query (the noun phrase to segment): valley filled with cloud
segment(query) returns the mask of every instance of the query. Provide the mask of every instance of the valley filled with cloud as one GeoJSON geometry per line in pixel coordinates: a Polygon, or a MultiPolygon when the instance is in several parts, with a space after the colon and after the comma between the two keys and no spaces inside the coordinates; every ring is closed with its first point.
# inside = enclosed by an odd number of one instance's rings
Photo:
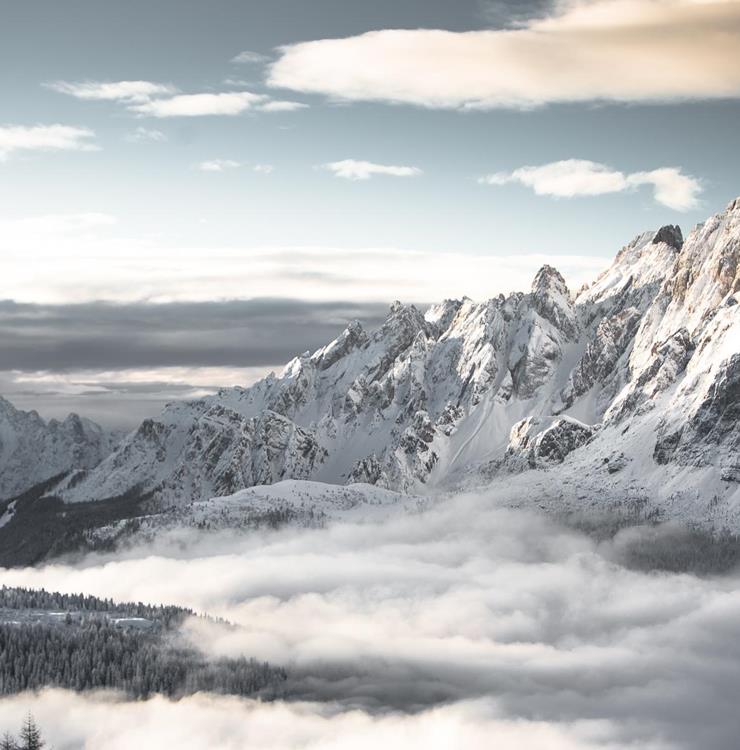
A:
{"type": "MultiPolygon", "coordinates": [[[[448,747],[452,737],[466,747],[489,747],[493,731],[498,747],[595,748],[728,748],[739,730],[733,690],[740,658],[734,626],[740,611],[737,573],[704,575],[639,569],[631,552],[635,531],[621,532],[600,541],[536,513],[502,508],[492,493],[458,495],[423,512],[372,522],[249,534],[176,532],[146,547],[34,568],[2,571],[2,583],[68,592],[79,591],[120,599],[175,603],[227,619],[237,627],[193,619],[185,628],[193,644],[211,657],[247,655],[287,667],[286,699],[268,703],[202,694],[174,702],[161,698],[133,702],[108,694],[72,694],[55,690],[18,698],[53,730],[59,748],[82,739],[101,750],[134,746],[140,737],[195,749],[217,738],[219,747],[311,748],[372,747],[381,742],[391,748],[448,747]]],[[[9,716],[17,706],[6,700],[0,709],[9,716]]]]}

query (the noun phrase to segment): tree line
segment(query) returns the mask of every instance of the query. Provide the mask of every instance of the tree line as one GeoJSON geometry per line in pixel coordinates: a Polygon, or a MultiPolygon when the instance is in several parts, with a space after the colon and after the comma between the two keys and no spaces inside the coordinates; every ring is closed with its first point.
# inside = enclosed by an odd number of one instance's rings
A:
{"type": "Polygon", "coordinates": [[[154,621],[166,628],[178,627],[185,619],[196,615],[192,609],[168,605],[149,605],[141,603],[117,603],[110,599],[81,594],[65,594],[38,589],[2,586],[0,590],[0,609],[11,609],[72,611],[80,613],[107,613],[124,617],[137,617],[154,621]]]}
{"type": "Polygon", "coordinates": [[[145,698],[156,693],[176,697],[201,691],[225,693],[246,696],[260,692],[267,697],[278,696],[287,677],[284,669],[246,657],[210,659],[187,643],[179,634],[178,627],[191,612],[180,608],[143,605],[120,605],[93,597],[4,588],[0,592],[0,651],[0,696],[51,686],[81,691],[103,688],[119,689],[134,698],[145,698]],[[119,617],[145,618],[155,625],[136,623],[131,626],[118,622],[119,617]],[[44,610],[67,611],[66,617],[43,618],[44,610]]]}

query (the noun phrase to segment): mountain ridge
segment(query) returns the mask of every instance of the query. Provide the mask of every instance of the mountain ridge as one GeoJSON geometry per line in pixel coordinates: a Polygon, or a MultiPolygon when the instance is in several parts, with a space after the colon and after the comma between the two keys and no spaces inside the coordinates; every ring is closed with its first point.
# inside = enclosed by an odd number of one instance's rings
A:
{"type": "Polygon", "coordinates": [[[116,432],[109,432],[93,421],[74,413],[69,414],[64,420],[51,419],[46,421],[35,410],[23,411],[16,408],[7,400],[0,395],[0,499],[8,498],[21,493],[33,486],[60,474],[79,469],[91,469],[112,451],[119,437],[116,432]]]}
{"type": "Polygon", "coordinates": [[[228,388],[200,400],[170,403],[156,419],[146,420],[95,467],[62,480],[54,492],[67,503],[117,497],[136,488],[151,495],[154,510],[179,507],[290,478],[340,484],[362,482],[407,492],[441,491],[531,469],[582,464],[590,453],[613,470],[607,478],[617,489],[630,461],[645,478],[643,490],[669,505],[677,475],[690,491],[707,492],[731,519],[740,505],[740,437],[737,424],[740,344],[740,197],[684,237],[672,224],[637,236],[618,253],[610,267],[574,296],[557,270],[545,265],[536,273],[531,289],[483,301],[447,300],[422,311],[395,301],[383,325],[369,333],[355,320],[330,344],[292,359],[280,374],[272,374],[248,388],[228,388]],[[652,464],[642,464],[647,443],[652,464]]]}

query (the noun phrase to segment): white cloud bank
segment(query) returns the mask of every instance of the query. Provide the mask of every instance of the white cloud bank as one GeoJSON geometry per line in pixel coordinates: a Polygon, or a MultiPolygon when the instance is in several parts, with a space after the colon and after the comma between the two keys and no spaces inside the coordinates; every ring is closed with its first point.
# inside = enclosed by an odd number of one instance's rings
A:
{"type": "MultiPolygon", "coordinates": [[[[268,703],[231,697],[201,694],[175,701],[159,697],[130,702],[106,693],[77,694],[58,690],[46,690],[34,695],[28,694],[3,699],[0,708],[1,725],[16,730],[30,707],[45,737],[61,750],[76,750],[83,747],[98,750],[159,750],[166,746],[182,750],[244,750],[251,747],[260,750],[387,750],[489,750],[494,742],[497,750],[629,750],[629,745],[609,742],[613,730],[607,722],[585,721],[559,727],[540,721],[509,720],[497,716],[498,710],[493,701],[468,702],[429,710],[413,715],[392,714],[375,716],[362,710],[342,711],[335,707],[312,703],[268,703]]],[[[641,750],[668,750],[664,744],[652,743],[640,745],[641,750]]]]}
{"type": "MultiPolygon", "coordinates": [[[[152,240],[117,235],[114,217],[98,214],[32,216],[20,219],[0,219],[0,243],[4,254],[3,279],[16,301],[60,303],[96,300],[124,301],[147,300],[154,301],[240,299],[259,297],[291,297],[313,301],[345,299],[386,302],[393,300],[428,302],[467,295],[482,300],[503,293],[528,290],[538,268],[545,263],[558,267],[573,289],[594,279],[608,264],[608,259],[591,256],[505,252],[499,255],[482,255],[453,252],[425,252],[389,247],[374,248],[202,246],[161,245],[152,240]],[[98,261],[102,255],[107,259],[103,266],[98,261]]],[[[266,164],[258,172],[266,173],[266,164]]]]}
{"type": "Polygon", "coordinates": [[[557,102],[613,101],[628,102],[655,102],[740,96],[740,2],[736,0],[566,0],[555,4],[552,14],[512,29],[457,32],[438,30],[379,30],[348,38],[310,41],[282,47],[280,58],[269,68],[269,85],[303,92],[323,94],[337,100],[393,102],[440,108],[526,108],[557,102]]]}
{"type": "Polygon", "coordinates": [[[88,128],[57,124],[47,125],[24,126],[14,125],[0,126],[0,160],[4,160],[9,155],[18,151],[92,151],[100,149],[97,145],[90,142],[95,135],[94,131],[88,128]]]}
{"type": "Polygon", "coordinates": [[[380,164],[361,160],[348,159],[324,164],[323,168],[342,178],[356,181],[361,180],[367,180],[376,175],[399,177],[417,176],[422,174],[422,170],[416,167],[380,164]]]}
{"type": "Polygon", "coordinates": [[[525,166],[509,172],[494,173],[480,178],[479,183],[498,186],[513,183],[519,183],[534,190],[536,194],[560,197],[591,196],[622,192],[644,185],[651,185],[657,202],[679,211],[695,208],[698,204],[698,197],[702,191],[701,183],[695,177],[683,174],[679,168],[669,167],[627,174],[614,170],[606,165],[587,160],[569,159],[536,166],[525,166]]]}
{"type": "MultiPolygon", "coordinates": [[[[80,563],[0,571],[0,583],[95,594],[120,600],[175,603],[226,618],[238,629],[192,621],[188,627],[194,643],[211,655],[251,655],[287,666],[289,695],[308,703],[261,705],[228,697],[196,696],[180,701],[118,701],[100,696],[74,696],[56,692],[1,701],[0,724],[12,726],[30,707],[55,746],[102,748],[294,748],[477,748],[721,750],[736,746],[740,603],[737,573],[703,579],[690,574],[645,573],[619,565],[633,531],[601,544],[538,515],[499,508],[500,497],[489,493],[449,498],[427,511],[392,515],[376,522],[333,524],[324,529],[253,532],[247,535],[181,535],[115,556],[93,556],[80,563]]],[[[644,544],[655,545],[662,531],[645,532],[644,544]]],[[[664,549],[677,547],[668,530],[664,549]]]]}

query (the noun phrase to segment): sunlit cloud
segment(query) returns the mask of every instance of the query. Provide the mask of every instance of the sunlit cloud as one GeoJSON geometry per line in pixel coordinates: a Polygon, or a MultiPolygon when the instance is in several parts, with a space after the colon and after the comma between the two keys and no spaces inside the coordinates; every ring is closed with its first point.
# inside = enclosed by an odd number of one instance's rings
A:
{"type": "Polygon", "coordinates": [[[586,160],[570,159],[537,166],[525,166],[512,171],[489,174],[479,179],[480,184],[500,186],[512,183],[518,183],[532,189],[536,194],[558,197],[594,196],[603,194],[624,192],[642,185],[653,186],[654,197],[657,202],[679,211],[696,208],[702,188],[700,181],[693,177],[682,173],[680,169],[672,167],[626,174],[613,169],[606,165],[586,160]]]}
{"type": "Polygon", "coordinates": [[[264,95],[255,94],[250,92],[234,92],[182,94],[167,98],[154,99],[130,105],[129,109],[138,114],[157,118],[211,116],[218,115],[234,116],[243,113],[266,99],[264,95]]]}
{"type": "Polygon", "coordinates": [[[426,107],[486,109],[500,107],[528,108],[559,102],[617,101],[622,102],[660,102],[693,99],[737,98],[740,94],[740,2],[733,0],[567,0],[553,4],[549,15],[529,19],[514,28],[461,32],[428,29],[378,30],[351,37],[303,42],[282,47],[279,59],[270,66],[268,81],[272,86],[348,101],[379,101],[412,104],[426,107]]]}

